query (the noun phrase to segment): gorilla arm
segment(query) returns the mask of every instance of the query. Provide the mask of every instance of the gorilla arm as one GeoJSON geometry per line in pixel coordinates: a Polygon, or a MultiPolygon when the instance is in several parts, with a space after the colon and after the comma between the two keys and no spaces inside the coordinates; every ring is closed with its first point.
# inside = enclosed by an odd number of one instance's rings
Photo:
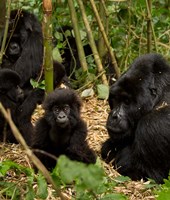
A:
{"type": "Polygon", "coordinates": [[[67,149],[66,150],[66,155],[68,155],[68,157],[74,160],[83,161],[81,162],[88,163],[95,163],[96,161],[96,156],[94,152],[89,148],[86,140],[87,132],[87,128],[85,123],[83,122],[85,121],[80,120],[77,124],[75,128],[72,136],[71,137],[70,143],[67,149]]]}
{"type": "Polygon", "coordinates": [[[31,117],[38,103],[42,102],[42,101],[44,97],[44,90],[39,89],[35,89],[28,95],[24,101],[19,107],[17,110],[18,114],[17,112],[18,119],[17,117],[17,122],[19,129],[22,133],[24,137],[24,138],[27,142],[28,145],[32,144],[31,143],[32,133],[33,135],[34,130],[33,126],[31,122],[31,117]]]}
{"type": "Polygon", "coordinates": [[[167,152],[170,152],[170,147],[169,145],[170,141],[170,137],[167,133],[167,130],[170,130],[170,117],[168,114],[170,109],[167,105],[167,107],[161,108],[157,110],[154,110],[150,113],[141,119],[138,124],[136,129],[134,142],[130,147],[130,145],[119,151],[116,156],[114,165],[117,167],[119,173],[130,177],[134,180],[138,180],[142,178],[146,179],[147,178],[155,179],[157,183],[162,183],[164,177],[168,177],[170,162],[170,156],[168,153],[168,160],[167,157],[167,152]]]}

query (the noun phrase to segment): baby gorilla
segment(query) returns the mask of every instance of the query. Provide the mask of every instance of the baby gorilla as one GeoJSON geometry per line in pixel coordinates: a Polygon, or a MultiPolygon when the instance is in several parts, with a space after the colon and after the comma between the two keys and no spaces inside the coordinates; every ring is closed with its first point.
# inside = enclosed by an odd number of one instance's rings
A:
{"type": "Polygon", "coordinates": [[[47,96],[43,104],[43,108],[45,109],[45,113],[43,117],[39,119],[36,125],[35,130],[35,134],[32,141],[32,148],[42,150],[48,153],[46,155],[40,151],[36,151],[37,156],[49,170],[55,167],[56,161],[47,155],[49,153],[57,157],[64,154],[73,160],[81,161],[88,164],[96,162],[96,156],[92,150],[89,147],[86,140],[87,132],[87,127],[85,123],[81,118],[80,115],[81,101],[73,90],[69,89],[58,88],[47,96]]]}

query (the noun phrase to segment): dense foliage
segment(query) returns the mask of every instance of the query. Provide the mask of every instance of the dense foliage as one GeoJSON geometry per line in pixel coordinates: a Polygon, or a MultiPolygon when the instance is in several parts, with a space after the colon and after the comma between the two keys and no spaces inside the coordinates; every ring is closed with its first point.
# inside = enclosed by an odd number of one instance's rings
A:
{"type": "MultiPolygon", "coordinates": [[[[145,0],[137,1],[132,0],[128,1],[105,1],[106,11],[105,10],[106,23],[109,25],[106,27],[108,34],[108,38],[113,49],[118,63],[119,68],[123,71],[127,69],[129,65],[135,58],[141,54],[147,53],[147,26],[148,16],[146,2],[145,0]]],[[[159,1],[157,0],[153,0],[152,5],[151,22],[153,27],[152,38],[152,44],[151,51],[160,53],[169,59],[169,31],[170,27],[169,8],[169,0],[163,0],[159,1]],[[155,38],[153,37],[155,34],[155,38]]],[[[54,39],[57,39],[57,48],[55,48],[54,56],[61,62],[61,56],[66,45],[66,41],[63,42],[63,35],[58,31],[60,27],[67,26],[72,26],[70,17],[69,8],[66,0],[60,1],[53,1],[53,27],[54,39]]],[[[39,0],[38,1],[30,0],[25,2],[24,0],[20,0],[19,3],[12,4],[13,8],[21,8],[26,9],[32,11],[42,19],[42,2],[39,0]]],[[[89,1],[84,1],[86,10],[86,14],[91,27],[93,32],[93,35],[96,41],[99,40],[99,29],[95,19],[94,14],[89,1]]],[[[74,3],[78,18],[79,22],[78,26],[80,31],[83,44],[84,45],[88,44],[86,31],[84,25],[79,7],[76,1],[74,3]]],[[[97,81],[93,75],[96,73],[95,65],[93,56],[88,56],[87,59],[89,69],[88,73],[92,74],[89,77],[90,81],[97,81]]],[[[76,71],[76,76],[83,75],[80,69],[76,71]]],[[[99,8],[100,1],[95,1],[97,7],[99,8]]],[[[71,32],[67,31],[66,33],[67,37],[70,36],[71,32]]],[[[81,79],[82,83],[85,81],[81,79]]],[[[87,75],[81,76],[83,77],[87,75]]]]}

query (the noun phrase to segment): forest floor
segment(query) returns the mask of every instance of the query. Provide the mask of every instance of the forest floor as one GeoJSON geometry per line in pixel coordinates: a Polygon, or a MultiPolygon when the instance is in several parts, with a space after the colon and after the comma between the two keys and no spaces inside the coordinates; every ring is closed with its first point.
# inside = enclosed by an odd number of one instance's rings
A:
{"type": "MultiPolygon", "coordinates": [[[[83,100],[82,116],[87,123],[88,129],[88,141],[90,146],[95,150],[96,154],[100,157],[100,152],[101,144],[108,138],[107,132],[105,127],[106,121],[108,114],[109,108],[107,102],[93,97],[85,100],[83,100]]],[[[127,196],[129,200],[155,200],[155,196],[153,190],[154,189],[148,189],[147,185],[149,185],[149,181],[145,183],[142,179],[141,181],[128,181],[113,188],[119,193],[123,193],[127,196]]],[[[6,144],[0,143],[0,161],[9,159],[14,161],[25,166],[31,167],[30,161],[26,155],[23,151],[21,146],[16,144],[6,144]]],[[[120,175],[113,169],[112,165],[107,164],[101,160],[103,166],[106,174],[112,179],[120,175]]],[[[33,123],[37,120],[42,113],[42,109],[38,108],[33,116],[33,123]]],[[[49,194],[47,200],[54,200],[50,194],[51,187],[49,185],[49,194]]],[[[18,181],[19,176],[16,180],[18,181]]],[[[24,177],[20,177],[21,179],[24,177]]]]}

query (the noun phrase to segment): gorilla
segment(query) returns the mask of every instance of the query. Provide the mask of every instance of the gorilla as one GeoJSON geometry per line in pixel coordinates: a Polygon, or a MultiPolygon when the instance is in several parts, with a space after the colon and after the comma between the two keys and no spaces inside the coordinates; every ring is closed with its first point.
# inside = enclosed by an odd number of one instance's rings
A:
{"type": "Polygon", "coordinates": [[[48,94],[43,104],[43,108],[45,109],[45,113],[43,117],[38,120],[35,127],[35,133],[32,139],[32,145],[33,150],[36,149],[41,150],[34,152],[37,156],[44,164],[49,170],[55,167],[56,161],[46,154],[51,154],[57,157],[63,154],[67,156],[73,160],[81,161],[88,164],[96,162],[96,157],[93,151],[90,149],[86,140],[87,132],[87,127],[85,123],[81,118],[80,114],[81,102],[76,93],[72,90],[68,88],[67,89],[61,88],[57,88],[56,90],[48,94]],[[43,155],[42,150],[48,153],[43,155]]]}
{"type": "MultiPolygon", "coordinates": [[[[12,10],[11,13],[8,33],[6,47],[5,55],[3,57],[2,63],[0,66],[0,68],[8,68],[17,72],[21,79],[20,83],[20,87],[24,90],[25,95],[28,95],[33,88],[30,83],[30,79],[40,80],[44,79],[42,66],[43,64],[43,40],[42,29],[41,24],[35,15],[24,10],[12,10]]],[[[65,68],[61,63],[55,61],[53,62],[54,74],[54,88],[57,87],[62,83],[69,85],[69,81],[66,75],[65,68]]],[[[1,47],[1,40],[0,45],[1,47]]]]}
{"type": "Polygon", "coordinates": [[[7,41],[6,47],[7,46],[5,54],[3,58],[1,68],[9,68],[15,71],[20,75],[21,79],[21,80],[20,84],[21,88],[27,87],[27,86],[30,82],[30,78],[36,79],[38,76],[41,70],[43,61],[43,40],[41,24],[40,23],[34,14],[28,12],[24,10],[12,10],[10,16],[9,27],[7,41]]]}
{"type": "Polygon", "coordinates": [[[145,181],[148,178],[154,179],[158,183],[162,183],[164,178],[167,178],[170,170],[170,93],[170,67],[161,55],[152,53],[154,54],[149,54],[143,55],[136,59],[131,66],[110,88],[110,92],[108,101],[111,109],[107,120],[106,127],[108,132],[109,138],[102,144],[101,153],[102,158],[107,162],[111,162],[120,174],[128,176],[133,180],[140,180],[142,177],[145,181]]]}
{"type": "MultiPolygon", "coordinates": [[[[40,89],[36,89],[31,91],[30,95],[25,98],[24,95],[23,90],[19,87],[20,81],[20,77],[18,73],[12,70],[8,69],[1,69],[0,72],[0,101],[5,108],[10,110],[11,115],[14,122],[23,136],[26,141],[28,145],[30,145],[31,139],[31,137],[33,133],[33,126],[31,122],[31,117],[36,107],[37,103],[40,103],[44,97],[44,91],[40,89]]],[[[8,142],[17,143],[16,139],[13,135],[9,126],[6,122],[2,114],[0,112],[0,141],[4,141],[4,140],[8,142]]]]}

